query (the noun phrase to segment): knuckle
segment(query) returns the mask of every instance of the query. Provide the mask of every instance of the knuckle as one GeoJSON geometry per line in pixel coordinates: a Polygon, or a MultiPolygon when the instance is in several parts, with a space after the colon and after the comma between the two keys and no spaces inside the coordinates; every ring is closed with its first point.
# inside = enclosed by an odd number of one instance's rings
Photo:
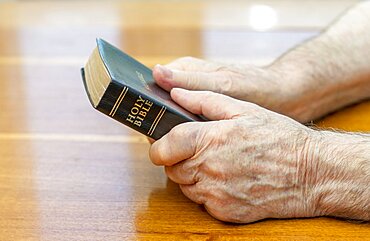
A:
{"type": "Polygon", "coordinates": [[[261,107],[258,105],[254,103],[250,102],[243,102],[244,106],[249,109],[255,111],[261,110],[261,107]]]}
{"type": "Polygon", "coordinates": [[[220,80],[215,82],[216,86],[217,92],[223,94],[232,93],[233,91],[233,87],[234,83],[233,78],[234,80],[233,76],[230,75],[232,74],[225,74],[220,80]]]}
{"type": "Polygon", "coordinates": [[[210,205],[208,202],[204,204],[204,206],[208,213],[215,218],[222,221],[227,221],[227,220],[224,213],[223,212],[219,210],[219,208],[213,206],[215,205],[210,205]]]}
{"type": "Polygon", "coordinates": [[[198,89],[200,79],[199,74],[200,73],[187,73],[186,76],[185,81],[187,85],[187,88],[192,89],[190,90],[194,90],[198,89]]]}
{"type": "Polygon", "coordinates": [[[205,99],[213,100],[219,97],[220,96],[221,96],[220,94],[210,91],[202,91],[205,99]]]}
{"type": "Polygon", "coordinates": [[[205,205],[205,207],[208,213],[215,218],[221,221],[225,222],[240,223],[244,223],[245,221],[241,215],[236,214],[234,210],[231,210],[225,206],[228,206],[226,205],[221,206],[217,205],[218,206],[205,205]]]}
{"type": "Polygon", "coordinates": [[[191,177],[192,175],[192,179],[195,183],[199,183],[201,182],[203,178],[202,177],[202,165],[203,165],[202,161],[199,161],[199,159],[197,160],[193,160],[190,162],[192,166],[187,169],[189,170],[191,177]]]}
{"type": "Polygon", "coordinates": [[[188,185],[184,185],[180,184],[179,186],[181,191],[186,197],[195,202],[197,201],[195,200],[194,199],[192,193],[190,190],[188,185]]]}

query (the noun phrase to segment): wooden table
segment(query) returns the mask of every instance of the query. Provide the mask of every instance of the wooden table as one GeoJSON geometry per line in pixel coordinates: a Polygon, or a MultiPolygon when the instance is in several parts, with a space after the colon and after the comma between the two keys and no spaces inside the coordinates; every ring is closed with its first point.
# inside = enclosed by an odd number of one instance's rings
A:
{"type": "MultiPolygon", "coordinates": [[[[202,207],[193,203],[182,195],[177,185],[167,179],[162,168],[153,166],[147,156],[149,145],[144,138],[93,110],[88,101],[82,85],[79,70],[94,47],[94,37],[102,37],[135,56],[149,66],[186,55],[225,61],[233,60],[260,64],[267,63],[295,44],[316,34],[340,12],[355,1],[303,1],[264,1],[278,13],[270,15],[270,29],[264,33],[256,31],[260,26],[254,24],[251,11],[257,2],[229,1],[173,1],[77,2],[21,1],[0,4],[0,240],[238,240],[370,240],[370,224],[326,218],[279,220],[269,220],[247,225],[233,225],[220,222],[209,216],[202,207]]],[[[352,106],[333,114],[318,122],[320,126],[356,131],[370,131],[370,101],[352,106]]]]}

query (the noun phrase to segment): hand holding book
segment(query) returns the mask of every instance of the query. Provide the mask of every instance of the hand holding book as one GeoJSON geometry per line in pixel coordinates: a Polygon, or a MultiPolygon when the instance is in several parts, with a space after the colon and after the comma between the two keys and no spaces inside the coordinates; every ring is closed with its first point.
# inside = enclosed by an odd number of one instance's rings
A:
{"type": "MultiPolygon", "coordinates": [[[[268,218],[310,217],[327,215],[368,220],[368,176],[363,167],[369,164],[363,160],[369,160],[369,136],[312,130],[287,117],[263,108],[255,104],[238,100],[208,91],[190,91],[167,86],[174,83],[196,89],[201,87],[190,81],[181,82],[178,73],[167,78],[169,74],[154,70],[154,76],[165,81],[161,85],[166,89],[171,90],[171,96],[153,83],[152,71],[105,42],[98,40],[98,48],[91,57],[83,72],[85,86],[91,102],[95,108],[123,123],[157,140],[151,147],[150,156],[154,164],[165,166],[168,177],[180,185],[182,192],[193,201],[204,205],[209,213],[220,220],[246,223],[268,218]],[[195,122],[202,119],[199,115],[204,116],[211,121],[205,122],[195,122]],[[351,163],[350,168],[342,168],[344,162],[351,163]]],[[[199,84],[214,83],[211,79],[202,82],[210,73],[197,73],[199,84]]],[[[222,88],[209,89],[221,92],[222,88]]],[[[183,72],[183,77],[192,74],[183,72]]],[[[216,69],[214,74],[221,70],[216,69]]]]}
{"type": "Polygon", "coordinates": [[[297,176],[302,165],[312,165],[312,168],[320,167],[321,163],[306,162],[305,157],[312,153],[302,153],[302,155],[295,155],[296,150],[311,151],[306,145],[305,140],[309,139],[313,142],[319,133],[306,127],[285,116],[272,112],[254,104],[237,100],[227,96],[207,91],[191,91],[175,88],[170,91],[175,102],[194,113],[203,115],[211,121],[201,123],[195,122],[184,123],[175,127],[166,135],[152,144],[150,151],[150,158],[154,164],[165,166],[166,173],[171,180],[179,184],[182,191],[188,198],[199,204],[203,204],[208,212],[217,219],[230,222],[247,223],[266,218],[280,218],[313,216],[318,215],[313,197],[315,195],[308,190],[304,183],[314,181],[316,185],[321,185],[315,175],[297,176]]]}
{"type": "Polygon", "coordinates": [[[369,167],[369,148],[369,136],[313,130],[289,118],[248,102],[237,100],[227,96],[207,91],[191,91],[175,88],[171,90],[171,95],[175,102],[194,113],[204,115],[210,122],[190,122],[176,126],[166,135],[152,144],[150,151],[150,156],[153,164],[165,166],[167,176],[173,181],[179,184],[182,191],[188,198],[199,204],[203,204],[208,212],[216,218],[227,222],[248,223],[267,218],[281,218],[327,216],[335,216],[369,220],[368,191],[369,176],[364,171],[364,166],[369,167]]]}

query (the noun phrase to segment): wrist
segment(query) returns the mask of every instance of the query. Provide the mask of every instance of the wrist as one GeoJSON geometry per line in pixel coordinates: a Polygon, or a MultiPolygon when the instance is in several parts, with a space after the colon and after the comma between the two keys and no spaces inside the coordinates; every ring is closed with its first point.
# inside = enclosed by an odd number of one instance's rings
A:
{"type": "MultiPolygon", "coordinates": [[[[345,44],[352,40],[348,39],[345,41],[340,37],[335,38],[328,33],[323,34],[301,46],[298,47],[277,60],[272,64],[268,68],[270,72],[277,73],[282,83],[280,86],[280,91],[285,92],[288,102],[282,106],[280,112],[288,115],[301,122],[307,122],[316,119],[347,105],[370,97],[370,86],[369,81],[370,73],[368,65],[368,61],[361,59],[352,59],[347,57],[351,55],[352,50],[346,51],[345,44]],[[336,41],[336,45],[332,44],[336,41]]],[[[362,51],[358,55],[362,55],[362,51]]]]}
{"type": "Polygon", "coordinates": [[[313,78],[313,74],[309,74],[309,70],[305,68],[303,63],[298,62],[303,60],[290,61],[287,57],[277,60],[277,61],[267,68],[270,78],[275,80],[277,87],[273,96],[277,97],[273,104],[274,104],[273,109],[278,112],[289,116],[301,122],[306,122],[312,120],[314,115],[313,112],[319,110],[313,107],[318,100],[317,95],[318,86],[317,79],[313,78]]]}
{"type": "MultiPolygon", "coordinates": [[[[285,56],[269,66],[269,71],[278,78],[281,83],[278,91],[282,92],[285,96],[284,101],[279,107],[279,112],[283,113],[303,123],[311,121],[321,117],[326,114],[329,113],[354,101],[354,97],[359,96],[359,88],[352,86],[356,83],[350,80],[347,81],[341,80],[346,77],[339,72],[341,72],[335,64],[318,59],[320,55],[319,48],[310,48],[306,46],[306,48],[299,48],[295,50],[293,54],[285,56]]],[[[324,48],[325,43],[324,36],[319,36],[321,37],[314,40],[310,43],[318,47],[324,48]]],[[[364,86],[364,84],[358,83],[358,86],[364,86]]]]}
{"type": "Polygon", "coordinates": [[[317,196],[315,190],[316,186],[320,186],[322,181],[317,174],[319,169],[321,168],[321,163],[319,162],[317,157],[321,155],[320,152],[322,143],[321,138],[322,138],[320,132],[312,129],[307,128],[307,133],[304,139],[303,144],[297,151],[298,155],[297,156],[297,190],[298,200],[296,208],[296,217],[309,217],[320,216],[325,215],[317,207],[317,196]]]}
{"type": "Polygon", "coordinates": [[[304,182],[305,183],[307,204],[311,216],[332,216],[356,219],[369,220],[370,216],[369,201],[370,196],[369,183],[370,168],[367,150],[370,143],[368,139],[357,135],[343,134],[326,131],[316,131],[307,148],[306,170],[304,182]]]}

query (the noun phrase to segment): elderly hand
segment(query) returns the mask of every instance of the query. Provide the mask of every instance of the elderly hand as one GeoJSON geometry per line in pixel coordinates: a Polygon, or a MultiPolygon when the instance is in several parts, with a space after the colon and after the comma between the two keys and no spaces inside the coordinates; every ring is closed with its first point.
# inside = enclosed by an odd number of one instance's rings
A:
{"type": "Polygon", "coordinates": [[[310,120],[311,116],[305,116],[308,112],[302,113],[300,111],[302,106],[307,106],[309,101],[300,102],[301,93],[308,84],[302,85],[297,77],[293,79],[293,72],[291,71],[287,74],[267,68],[256,67],[251,65],[229,65],[206,61],[191,57],[185,57],[176,60],[166,66],[156,65],[153,70],[153,75],[158,85],[168,91],[176,87],[192,90],[205,90],[223,94],[239,99],[255,103],[269,109],[289,116],[299,121],[304,122],[310,120]]]}
{"type": "Polygon", "coordinates": [[[200,114],[213,121],[186,123],[175,127],[166,135],[152,145],[150,151],[150,156],[153,163],[157,165],[164,165],[169,178],[180,185],[182,192],[190,199],[199,204],[203,204],[208,212],[216,218],[225,221],[245,223],[267,218],[307,217],[316,215],[311,193],[306,184],[314,181],[314,168],[319,168],[318,163],[312,165],[308,151],[313,142],[316,131],[310,129],[287,117],[270,111],[253,104],[236,100],[226,96],[206,91],[189,91],[181,89],[173,89],[170,94],[176,102],[193,113],[200,114]]]}

